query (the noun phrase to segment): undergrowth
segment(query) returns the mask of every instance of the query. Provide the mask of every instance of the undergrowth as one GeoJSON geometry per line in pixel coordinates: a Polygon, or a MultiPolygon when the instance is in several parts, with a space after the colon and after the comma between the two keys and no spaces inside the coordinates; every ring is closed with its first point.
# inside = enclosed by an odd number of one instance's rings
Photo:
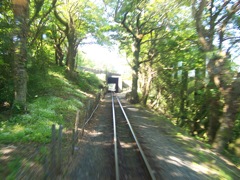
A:
{"type": "Polygon", "coordinates": [[[84,108],[84,103],[88,96],[88,92],[93,93],[97,91],[101,83],[94,74],[80,72],[78,80],[71,81],[65,78],[65,68],[53,66],[45,73],[37,69],[29,69],[28,98],[27,113],[25,114],[12,115],[11,119],[5,120],[0,120],[0,143],[25,142],[29,142],[46,143],[50,141],[51,137],[51,124],[62,125],[66,128],[70,128],[74,123],[75,118],[74,117],[77,110],[84,108]]]}

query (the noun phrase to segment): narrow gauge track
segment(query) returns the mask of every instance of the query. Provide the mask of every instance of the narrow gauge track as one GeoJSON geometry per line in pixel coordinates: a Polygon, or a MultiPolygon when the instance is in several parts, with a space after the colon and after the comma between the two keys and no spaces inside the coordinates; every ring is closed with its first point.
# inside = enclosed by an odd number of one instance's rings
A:
{"type": "Polygon", "coordinates": [[[118,97],[112,92],[112,109],[113,119],[114,141],[114,150],[115,166],[116,180],[123,179],[151,179],[155,180],[156,179],[154,175],[153,171],[150,166],[139,143],[131,125],[128,118],[118,97]]]}

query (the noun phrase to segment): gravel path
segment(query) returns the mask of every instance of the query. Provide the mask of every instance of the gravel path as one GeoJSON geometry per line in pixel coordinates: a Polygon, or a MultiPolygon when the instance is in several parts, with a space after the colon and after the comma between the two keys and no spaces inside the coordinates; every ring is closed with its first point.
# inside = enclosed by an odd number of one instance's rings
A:
{"type": "MultiPolygon", "coordinates": [[[[216,171],[209,169],[206,162],[202,162],[193,155],[186,147],[193,148],[197,151],[200,151],[211,154],[217,162],[222,161],[217,159],[217,155],[208,150],[204,150],[201,146],[201,143],[191,138],[183,137],[182,142],[176,140],[177,137],[171,132],[171,128],[169,125],[162,123],[165,121],[153,121],[154,115],[148,111],[134,106],[126,102],[123,94],[119,94],[129,119],[139,139],[140,144],[141,144],[152,167],[155,172],[156,179],[171,180],[175,179],[180,180],[192,179],[194,180],[219,179],[216,171]]],[[[111,105],[111,101],[110,94],[107,94],[105,98],[101,103],[93,118],[88,124],[84,134],[84,137],[80,139],[79,148],[76,152],[75,167],[66,177],[66,179],[115,179],[113,156],[112,133],[112,113],[110,109],[111,105]]],[[[236,175],[237,180],[238,175],[236,175]]]]}
{"type": "Polygon", "coordinates": [[[153,166],[157,179],[166,179],[171,180],[176,179],[181,180],[192,179],[196,180],[211,179],[197,169],[192,168],[191,165],[194,160],[185,150],[181,148],[182,145],[173,140],[173,136],[168,134],[168,129],[166,129],[159,124],[152,121],[148,121],[149,118],[153,117],[152,113],[146,111],[142,109],[136,108],[132,105],[128,104],[127,102],[122,100],[125,104],[125,108],[129,118],[132,124],[135,128],[134,128],[138,135],[140,143],[141,143],[144,149],[147,153],[148,158],[153,166]]]}
{"type": "Polygon", "coordinates": [[[112,124],[111,119],[112,121],[111,106],[111,100],[109,96],[101,102],[100,105],[95,114],[89,123],[86,127],[84,132],[84,136],[80,139],[79,150],[75,152],[79,154],[75,157],[75,169],[67,175],[66,179],[82,179],[86,180],[87,179],[91,180],[96,179],[102,179],[106,180],[111,179],[115,179],[114,166],[114,162],[112,161],[114,154],[113,150],[112,137],[113,136],[112,131],[112,124]]]}

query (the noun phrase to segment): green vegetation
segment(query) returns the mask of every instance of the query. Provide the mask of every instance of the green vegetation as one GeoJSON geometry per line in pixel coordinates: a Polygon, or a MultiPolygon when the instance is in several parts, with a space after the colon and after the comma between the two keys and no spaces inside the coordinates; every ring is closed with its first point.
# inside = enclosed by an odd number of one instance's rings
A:
{"type": "Polygon", "coordinates": [[[99,90],[100,82],[95,75],[88,73],[81,72],[79,76],[79,80],[73,82],[65,78],[63,69],[53,65],[49,70],[49,72],[43,76],[39,76],[42,74],[35,73],[29,81],[29,88],[30,90],[29,95],[30,99],[27,108],[27,112],[23,114],[19,114],[11,117],[6,121],[0,121],[0,143],[27,142],[38,142],[45,143],[50,141],[51,131],[51,125],[56,124],[60,125],[61,124],[66,128],[71,128],[74,122],[74,116],[77,110],[84,108],[84,103],[87,97],[85,92],[95,93],[99,90]]]}
{"type": "Polygon", "coordinates": [[[9,180],[14,180],[18,171],[21,166],[21,158],[19,157],[15,157],[13,160],[8,163],[7,167],[11,173],[8,175],[6,179],[9,180]]]}
{"type": "MultiPolygon", "coordinates": [[[[240,105],[240,74],[232,60],[239,58],[239,38],[235,34],[240,32],[239,18],[240,6],[239,2],[232,0],[227,1],[223,3],[219,0],[179,1],[181,0],[158,1],[160,0],[150,1],[146,0],[140,1],[133,0],[129,1],[122,0],[116,1],[112,0],[108,0],[107,3],[113,10],[113,18],[116,24],[116,28],[118,35],[113,36],[120,44],[120,49],[126,55],[132,70],[132,88],[128,99],[133,103],[140,103],[166,115],[171,117],[177,125],[187,130],[188,133],[210,143],[218,152],[223,153],[225,149],[229,149],[229,144],[234,144],[239,135],[236,130],[239,130],[239,123],[240,105]]],[[[236,154],[237,145],[234,145],[236,154]]]]}
{"type": "MultiPolygon", "coordinates": [[[[177,143],[182,145],[181,148],[185,149],[185,151],[182,155],[187,159],[188,156],[193,157],[194,157],[193,161],[189,164],[199,170],[208,171],[207,175],[208,174],[211,174],[211,178],[216,180],[221,179],[226,179],[231,180],[238,176],[238,171],[236,167],[230,168],[228,166],[228,160],[224,159],[219,159],[219,154],[209,150],[210,148],[211,150],[211,145],[207,143],[199,141],[197,138],[191,137],[187,131],[179,127],[175,124],[174,124],[167,118],[161,115],[156,114],[156,115],[149,120],[153,121],[158,124],[161,128],[160,130],[168,136],[175,137],[173,138],[177,143]]],[[[232,154],[225,154],[228,158],[233,160],[232,161],[239,167],[240,165],[240,158],[237,157],[232,154]]]]}
{"type": "MultiPolygon", "coordinates": [[[[3,115],[4,119],[0,119],[0,145],[6,144],[19,144],[27,146],[31,144],[48,144],[51,140],[51,128],[52,124],[55,124],[57,129],[62,124],[64,128],[64,133],[71,130],[74,126],[76,113],[79,109],[84,112],[86,101],[99,91],[99,86],[103,83],[93,74],[82,72],[73,80],[66,79],[66,74],[64,68],[49,64],[48,72],[44,75],[35,71],[29,80],[29,101],[27,104],[27,113],[14,114],[11,116],[8,114],[3,115]],[[85,86],[87,82],[93,82],[86,86],[85,86]]],[[[0,178],[15,179],[20,167],[24,164],[24,168],[30,168],[27,164],[29,163],[24,156],[19,156],[17,152],[14,152],[7,161],[1,160],[1,156],[4,157],[3,154],[0,154],[0,160],[1,164],[6,164],[6,167],[0,165],[0,178]]],[[[36,164],[40,164],[45,163],[43,157],[45,157],[49,152],[48,148],[42,146],[33,161],[36,164]]],[[[23,150],[23,153],[28,153],[23,150]]],[[[12,110],[9,109],[7,112],[12,110]]],[[[66,137],[64,137],[65,141],[66,137]]]]}
{"type": "Polygon", "coordinates": [[[107,41],[109,39],[102,36],[103,30],[107,25],[107,20],[98,14],[103,14],[103,8],[94,4],[89,1],[67,1],[55,0],[47,1],[8,1],[0,2],[0,112],[0,179],[15,179],[20,167],[23,168],[29,168],[29,160],[25,159],[28,153],[27,150],[33,151],[44,145],[46,149],[42,147],[33,161],[36,165],[42,161],[42,156],[49,153],[48,145],[51,139],[51,128],[52,124],[56,124],[57,128],[61,125],[64,127],[63,132],[65,134],[63,142],[67,141],[68,133],[74,127],[76,111],[80,109],[82,117],[84,114],[86,101],[95,96],[103,85],[94,74],[83,72],[78,72],[76,64],[77,60],[82,61],[78,57],[78,46],[89,34],[100,42],[107,41]]]}
{"type": "MultiPolygon", "coordinates": [[[[100,44],[111,44],[113,39],[119,46],[119,50],[125,55],[132,70],[132,88],[128,98],[133,103],[140,103],[171,118],[165,121],[170,121],[195,138],[209,144],[220,153],[231,155],[234,162],[239,162],[236,156],[240,157],[240,74],[237,69],[237,65],[232,62],[239,56],[240,37],[235,35],[240,33],[240,22],[239,18],[240,6],[239,2],[235,0],[226,0],[223,4],[221,0],[200,0],[196,1],[180,0],[107,0],[103,1],[75,0],[53,0],[47,1],[8,0],[0,2],[0,144],[21,143],[48,143],[50,139],[50,128],[52,124],[63,125],[65,131],[72,128],[76,110],[84,108],[86,99],[96,93],[104,85],[92,74],[76,70],[81,63],[87,64],[80,53],[80,45],[92,40],[100,44]]],[[[12,167],[18,167],[12,158],[13,163],[12,167]]]]}

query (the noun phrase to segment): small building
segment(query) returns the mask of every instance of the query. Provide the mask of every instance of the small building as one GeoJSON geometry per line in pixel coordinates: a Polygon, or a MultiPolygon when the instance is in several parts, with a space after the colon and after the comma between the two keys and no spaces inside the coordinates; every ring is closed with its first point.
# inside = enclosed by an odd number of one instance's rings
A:
{"type": "Polygon", "coordinates": [[[113,91],[117,93],[122,91],[122,81],[121,76],[120,74],[112,73],[108,73],[107,76],[107,80],[106,80],[108,85],[109,91],[113,91]]]}

